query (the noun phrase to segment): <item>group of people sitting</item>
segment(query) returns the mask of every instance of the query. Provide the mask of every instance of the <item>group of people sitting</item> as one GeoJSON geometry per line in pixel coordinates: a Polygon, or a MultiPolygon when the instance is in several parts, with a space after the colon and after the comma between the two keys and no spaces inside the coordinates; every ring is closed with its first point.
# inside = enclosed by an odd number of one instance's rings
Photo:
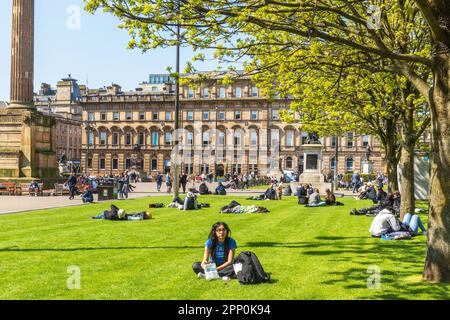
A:
{"type": "Polygon", "coordinates": [[[382,210],[377,214],[372,223],[369,231],[373,237],[379,237],[388,240],[394,240],[409,239],[413,236],[421,234],[426,234],[426,229],[417,213],[413,215],[409,213],[405,214],[402,222],[395,213],[390,209],[387,208],[382,210]],[[420,228],[421,232],[418,232],[420,228]]]}
{"type": "Polygon", "coordinates": [[[330,189],[326,189],[326,193],[323,201],[321,198],[320,192],[318,188],[314,188],[310,185],[302,185],[297,188],[298,203],[306,206],[307,207],[327,206],[336,205],[344,205],[340,202],[337,202],[334,193],[330,189]]]}
{"type": "Polygon", "coordinates": [[[378,203],[386,198],[387,198],[387,193],[384,191],[382,186],[377,187],[377,190],[373,183],[369,182],[368,182],[361,186],[358,190],[359,193],[356,199],[361,200],[371,199],[374,203],[378,203]]]}

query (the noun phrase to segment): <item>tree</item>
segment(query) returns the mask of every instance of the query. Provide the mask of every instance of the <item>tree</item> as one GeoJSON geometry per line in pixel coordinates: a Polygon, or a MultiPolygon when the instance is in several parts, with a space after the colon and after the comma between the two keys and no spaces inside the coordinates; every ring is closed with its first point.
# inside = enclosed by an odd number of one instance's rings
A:
{"type": "Polygon", "coordinates": [[[133,37],[130,47],[150,48],[167,44],[167,36],[163,32],[171,25],[181,22],[185,30],[183,36],[187,43],[197,48],[217,45],[223,47],[220,41],[231,44],[241,54],[246,54],[251,49],[265,44],[255,40],[255,35],[264,30],[272,30],[268,45],[288,49],[294,46],[313,49],[312,44],[319,42],[333,45],[329,48],[338,54],[343,48],[351,50],[359,57],[369,56],[371,62],[378,61],[374,69],[404,76],[428,103],[431,112],[432,136],[429,227],[424,279],[433,282],[450,282],[450,195],[448,181],[450,174],[450,143],[449,139],[450,107],[449,96],[450,76],[450,3],[446,0],[375,0],[369,5],[367,1],[331,0],[308,1],[304,0],[242,0],[168,0],[164,1],[142,0],[86,0],[89,12],[101,7],[123,20],[122,27],[127,28],[133,37]],[[417,44],[424,42],[431,48],[429,57],[416,50],[417,44]],[[181,2],[181,14],[173,14],[175,6],[181,2]],[[248,35],[248,41],[241,41],[240,34],[248,35]],[[431,86],[427,79],[428,72],[432,73],[431,86]],[[426,26],[422,28],[422,22],[426,22],[426,26]]]}

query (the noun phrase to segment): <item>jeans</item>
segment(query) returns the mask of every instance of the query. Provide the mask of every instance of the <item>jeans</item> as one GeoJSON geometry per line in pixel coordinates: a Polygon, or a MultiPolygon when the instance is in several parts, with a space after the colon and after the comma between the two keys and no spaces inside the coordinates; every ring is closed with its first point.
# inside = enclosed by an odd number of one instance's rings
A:
{"type": "Polygon", "coordinates": [[[313,203],[308,205],[310,207],[326,206],[326,202],[321,202],[317,203],[313,203]]]}
{"type": "Polygon", "coordinates": [[[157,185],[157,191],[160,192],[160,190],[162,185],[163,184],[158,182],[157,185]]]}
{"type": "MultiPolygon", "coordinates": [[[[233,265],[231,264],[218,272],[220,277],[230,277],[230,278],[235,276],[234,269],[233,265]]],[[[197,274],[201,272],[201,273],[205,273],[205,272],[201,265],[201,262],[195,262],[192,267],[194,272],[197,274]]]]}
{"type": "Polygon", "coordinates": [[[105,219],[105,212],[104,210],[101,214],[95,217],[91,217],[94,219],[105,219]]]}
{"type": "Polygon", "coordinates": [[[413,231],[416,236],[418,234],[418,230],[420,227],[421,231],[425,232],[426,230],[423,224],[418,215],[412,215],[409,213],[408,213],[404,216],[403,223],[406,225],[410,227],[413,231]]]}

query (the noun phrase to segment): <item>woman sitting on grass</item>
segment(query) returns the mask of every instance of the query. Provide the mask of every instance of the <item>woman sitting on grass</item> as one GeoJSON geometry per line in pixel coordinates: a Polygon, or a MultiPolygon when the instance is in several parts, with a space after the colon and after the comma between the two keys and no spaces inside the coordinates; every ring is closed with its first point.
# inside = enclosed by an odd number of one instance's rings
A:
{"type": "Polygon", "coordinates": [[[321,201],[319,189],[316,188],[313,193],[309,196],[308,203],[305,207],[310,207],[325,206],[326,204],[326,202],[325,201],[321,201]]]}
{"type": "Polygon", "coordinates": [[[230,278],[235,276],[233,265],[235,255],[235,251],[237,247],[236,241],[231,236],[231,231],[226,223],[222,222],[218,222],[213,225],[207,241],[206,241],[205,245],[203,261],[194,263],[192,268],[199,278],[205,278],[205,265],[212,263],[216,264],[219,275],[223,280],[227,280],[230,278]]]}

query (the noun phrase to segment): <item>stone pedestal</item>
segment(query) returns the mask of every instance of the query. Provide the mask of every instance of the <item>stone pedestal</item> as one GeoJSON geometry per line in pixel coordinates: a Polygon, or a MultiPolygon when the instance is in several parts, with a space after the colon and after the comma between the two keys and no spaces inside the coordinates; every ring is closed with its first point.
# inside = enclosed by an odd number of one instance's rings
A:
{"type": "Polygon", "coordinates": [[[333,186],[332,183],[326,183],[325,178],[321,171],[322,171],[322,154],[323,146],[319,143],[314,144],[306,144],[302,146],[304,153],[304,172],[300,175],[299,182],[302,184],[312,184],[314,188],[318,188],[321,193],[325,193],[325,190],[328,189],[333,190],[333,186]]]}
{"type": "Polygon", "coordinates": [[[58,176],[56,149],[55,118],[45,115],[32,109],[10,109],[0,110],[0,177],[11,178],[54,178],[58,176]]]}
{"type": "Polygon", "coordinates": [[[362,165],[362,173],[365,174],[372,174],[373,172],[373,162],[371,161],[363,160],[362,165]]]}

